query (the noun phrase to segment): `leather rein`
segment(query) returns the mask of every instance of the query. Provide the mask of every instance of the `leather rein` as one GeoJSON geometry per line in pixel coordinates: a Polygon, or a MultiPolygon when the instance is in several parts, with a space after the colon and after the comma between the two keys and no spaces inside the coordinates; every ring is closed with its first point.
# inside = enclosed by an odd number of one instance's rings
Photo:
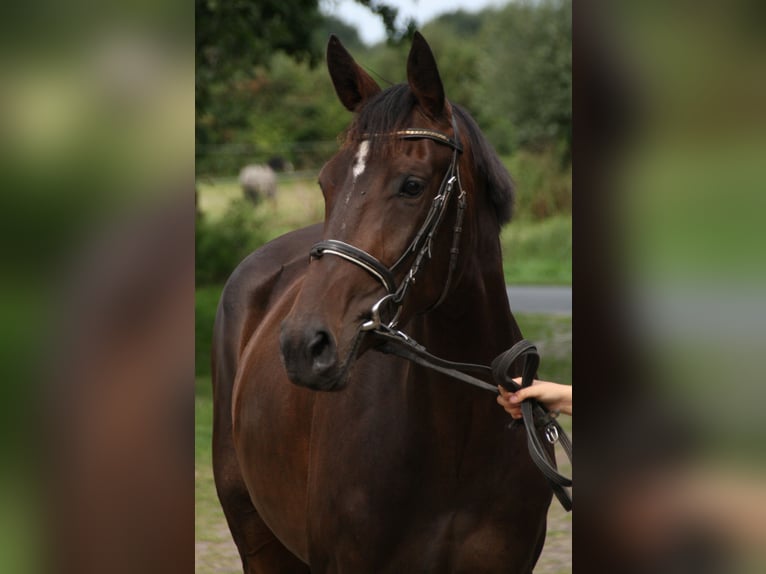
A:
{"type": "MultiPolygon", "coordinates": [[[[404,139],[428,139],[453,148],[452,159],[424,222],[405,251],[390,268],[365,251],[342,241],[331,239],[321,241],[312,246],[309,258],[317,259],[327,255],[336,256],[362,268],[382,284],[387,294],[372,306],[370,319],[360,326],[360,333],[367,332],[383,341],[377,351],[394,355],[487,391],[498,393],[497,384],[513,392],[532,384],[540,361],[536,347],[527,340],[521,340],[494,359],[491,366],[454,362],[436,357],[403,332],[396,329],[406,293],[414,282],[425,261],[430,260],[433,239],[447,210],[449,202],[457,187],[457,209],[447,277],[440,298],[422,313],[427,313],[440,305],[446,296],[456,267],[463,219],[466,206],[465,193],[460,182],[457,155],[463,151],[456,121],[453,115],[452,123],[454,139],[438,131],[414,128],[397,131],[389,135],[404,139]],[[509,370],[518,359],[524,359],[521,386],[514,382],[509,370]],[[393,273],[412,255],[415,260],[398,286],[393,273]],[[491,379],[495,384],[487,383],[484,379],[491,379]]],[[[572,486],[572,480],[558,473],[555,462],[541,439],[541,432],[550,446],[559,442],[571,462],[572,443],[551,412],[535,399],[526,399],[521,405],[523,423],[526,429],[528,450],[533,461],[545,476],[558,500],[567,511],[572,510],[572,500],[567,488],[572,486]]],[[[509,426],[513,427],[518,422],[514,420],[509,426]]]]}

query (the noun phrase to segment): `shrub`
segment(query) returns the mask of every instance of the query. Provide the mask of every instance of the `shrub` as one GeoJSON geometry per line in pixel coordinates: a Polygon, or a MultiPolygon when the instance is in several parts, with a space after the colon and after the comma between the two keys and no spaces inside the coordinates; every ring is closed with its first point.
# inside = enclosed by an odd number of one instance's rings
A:
{"type": "Polygon", "coordinates": [[[207,285],[225,282],[240,261],[266,240],[262,216],[258,215],[251,204],[241,198],[231,202],[222,218],[212,219],[203,214],[197,216],[195,253],[196,259],[196,271],[195,276],[197,285],[207,285]]]}
{"type": "Polygon", "coordinates": [[[572,203],[571,163],[562,169],[556,152],[550,149],[540,153],[522,151],[507,159],[505,163],[515,182],[515,219],[528,219],[539,221],[557,215],[571,215],[572,203]]]}
{"type": "MultiPolygon", "coordinates": [[[[222,285],[212,285],[197,288],[195,294],[195,376],[211,375],[211,348],[214,322],[218,303],[222,289],[222,285]]],[[[210,392],[210,385],[204,385],[202,392],[207,396],[210,392]]]]}

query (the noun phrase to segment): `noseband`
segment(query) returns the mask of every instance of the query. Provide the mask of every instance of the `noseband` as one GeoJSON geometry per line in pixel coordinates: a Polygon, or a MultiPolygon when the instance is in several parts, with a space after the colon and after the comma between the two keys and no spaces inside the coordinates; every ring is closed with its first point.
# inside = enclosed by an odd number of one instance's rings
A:
{"type": "MultiPolygon", "coordinates": [[[[457,262],[462,224],[466,203],[460,180],[457,157],[463,151],[454,115],[452,120],[454,140],[441,132],[425,129],[408,129],[397,131],[390,135],[403,139],[429,139],[452,148],[452,159],[424,222],[408,247],[390,268],[365,251],[340,240],[330,239],[318,242],[310,250],[311,259],[329,255],[339,257],[362,268],[382,284],[388,293],[373,305],[370,319],[361,325],[360,332],[369,332],[384,343],[379,349],[383,353],[392,354],[482,389],[497,393],[497,384],[513,392],[532,384],[539,362],[539,356],[535,347],[523,339],[494,360],[492,366],[453,362],[433,356],[424,347],[396,328],[406,293],[426,259],[430,259],[433,239],[445,214],[456,184],[458,189],[456,217],[447,278],[439,299],[423,312],[428,312],[442,303],[448,291],[457,262]],[[397,287],[394,272],[413,253],[416,257],[401,283],[397,287]],[[520,358],[524,361],[521,387],[514,382],[510,374],[512,365],[520,358]],[[387,312],[390,319],[383,321],[380,316],[386,304],[394,307],[387,312]],[[485,382],[484,378],[492,379],[495,385],[485,382]],[[480,374],[481,379],[467,373],[480,374]]],[[[559,442],[571,461],[572,443],[552,414],[535,399],[526,399],[522,404],[522,416],[527,435],[528,448],[531,458],[547,479],[555,495],[568,512],[572,507],[572,499],[566,488],[572,486],[572,480],[558,473],[555,461],[543,445],[539,434],[543,434],[550,445],[559,442]]]]}
{"type": "Polygon", "coordinates": [[[457,123],[453,115],[452,123],[454,139],[440,132],[428,129],[412,128],[397,131],[390,134],[401,139],[428,139],[453,148],[452,159],[424,222],[409,245],[393,265],[389,268],[364,250],[339,240],[331,239],[318,242],[311,248],[310,255],[312,259],[328,255],[339,257],[362,268],[381,283],[388,294],[373,305],[371,312],[371,318],[362,325],[362,331],[371,331],[383,326],[393,329],[398,321],[406,293],[421,269],[424,261],[432,257],[431,250],[433,239],[445,214],[456,184],[458,188],[458,210],[453,235],[448,275],[440,297],[426,312],[432,310],[442,303],[449,289],[459,253],[459,242],[466,203],[464,191],[460,182],[458,163],[458,154],[463,151],[460,141],[457,123]],[[394,274],[404,261],[414,253],[415,258],[401,283],[397,286],[394,274]],[[384,322],[381,318],[381,313],[387,306],[392,307],[387,310],[390,318],[384,322]]]}

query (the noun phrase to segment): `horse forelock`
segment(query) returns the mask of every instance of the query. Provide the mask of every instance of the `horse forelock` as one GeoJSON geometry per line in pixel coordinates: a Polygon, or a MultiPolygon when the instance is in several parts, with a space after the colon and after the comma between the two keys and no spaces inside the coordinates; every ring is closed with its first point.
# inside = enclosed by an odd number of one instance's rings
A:
{"type": "Polygon", "coordinates": [[[401,139],[388,137],[387,135],[406,127],[415,103],[415,99],[407,84],[397,84],[377,94],[364,103],[346,132],[345,145],[356,147],[360,141],[366,140],[370,141],[370,153],[376,156],[380,155],[389,156],[399,149],[401,139]]]}
{"type": "MultiPolygon", "coordinates": [[[[402,129],[408,128],[412,112],[417,103],[414,95],[407,84],[402,83],[392,86],[370,98],[361,108],[346,133],[344,145],[356,148],[362,140],[370,141],[369,153],[371,157],[390,157],[399,149],[403,142],[400,138],[392,138],[387,135],[402,129]]],[[[512,179],[493,148],[469,113],[459,105],[451,104],[453,112],[457,116],[462,136],[466,140],[476,176],[474,179],[487,193],[500,225],[508,222],[512,217],[514,195],[512,179]]]]}

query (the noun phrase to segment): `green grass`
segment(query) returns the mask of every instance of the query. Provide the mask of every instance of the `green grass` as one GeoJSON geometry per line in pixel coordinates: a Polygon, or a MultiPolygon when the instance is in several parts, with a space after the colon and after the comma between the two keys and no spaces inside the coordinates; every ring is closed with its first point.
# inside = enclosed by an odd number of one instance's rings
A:
{"type": "MultiPolygon", "coordinates": [[[[305,176],[281,176],[278,182],[278,189],[274,203],[263,200],[252,208],[263,222],[266,240],[272,239],[294,229],[322,221],[324,217],[324,204],[322,195],[316,180],[316,175],[305,176]]],[[[240,186],[235,179],[197,180],[198,207],[201,212],[213,219],[222,217],[232,202],[243,197],[240,186]]]]}
{"type": "Polygon", "coordinates": [[[210,356],[214,321],[218,302],[223,285],[199,286],[195,292],[195,373],[199,375],[210,375],[210,356]]]}
{"type": "Polygon", "coordinates": [[[501,233],[501,244],[503,252],[503,265],[506,284],[570,285],[572,274],[572,221],[570,215],[558,215],[541,221],[518,220],[506,225],[501,233]]]}

